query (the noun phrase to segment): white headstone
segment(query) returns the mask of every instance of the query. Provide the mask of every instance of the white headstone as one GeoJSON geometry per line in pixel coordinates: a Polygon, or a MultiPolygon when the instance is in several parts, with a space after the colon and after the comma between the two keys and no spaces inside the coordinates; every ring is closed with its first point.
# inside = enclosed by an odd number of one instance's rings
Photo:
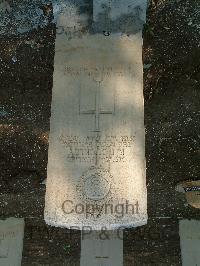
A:
{"type": "Polygon", "coordinates": [[[196,266],[200,265],[200,221],[198,220],[181,220],[179,223],[179,231],[181,244],[182,264],[184,266],[196,266]]]}
{"type": "Polygon", "coordinates": [[[147,208],[145,166],[144,120],[143,81],[142,46],[142,22],[139,31],[129,35],[111,33],[108,37],[101,33],[85,34],[80,38],[76,37],[68,39],[67,34],[57,34],[55,52],[54,80],[52,102],[52,113],[50,125],[49,154],[48,152],[47,186],[45,204],[45,219],[48,224],[56,226],[67,227],[78,226],[81,230],[85,225],[97,230],[104,226],[109,230],[122,226],[139,226],[147,223],[147,208]]]}
{"type": "Polygon", "coordinates": [[[0,220],[0,265],[3,266],[20,266],[21,264],[23,246],[24,226],[24,220],[22,219],[13,218],[9,218],[5,220],[0,220]]]}
{"type": "Polygon", "coordinates": [[[119,266],[123,266],[123,235],[122,231],[99,231],[87,232],[83,231],[82,233],[81,246],[81,258],[80,265],[83,266],[106,266],[110,265],[119,266]]]}

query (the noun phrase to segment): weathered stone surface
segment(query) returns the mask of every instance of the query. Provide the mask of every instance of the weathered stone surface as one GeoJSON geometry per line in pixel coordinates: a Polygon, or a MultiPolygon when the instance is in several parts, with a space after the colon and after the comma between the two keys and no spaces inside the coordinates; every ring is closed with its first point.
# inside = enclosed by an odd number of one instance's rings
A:
{"type": "Polygon", "coordinates": [[[122,266],[123,264],[123,232],[119,230],[120,231],[94,231],[82,232],[81,249],[81,257],[80,266],[106,265],[104,266],[109,265],[122,266]]]}
{"type": "Polygon", "coordinates": [[[0,265],[5,266],[11,266],[9,265],[16,266],[20,266],[21,264],[22,252],[23,246],[24,226],[24,219],[9,218],[5,220],[0,220],[0,265]]]}
{"type": "Polygon", "coordinates": [[[146,196],[143,107],[142,56],[142,41],[141,34],[121,37],[114,35],[108,37],[99,34],[85,36],[81,39],[75,38],[70,40],[64,35],[57,35],[54,75],[54,81],[48,167],[48,172],[46,198],[45,219],[48,224],[67,227],[74,226],[89,226],[98,229],[105,225],[109,229],[121,226],[138,226],[146,223],[147,219],[146,206],[146,196]]]}
{"type": "Polygon", "coordinates": [[[104,31],[109,32],[117,32],[121,33],[134,34],[141,31],[142,27],[146,20],[146,16],[147,2],[146,0],[140,1],[142,0],[108,0],[110,1],[104,0],[94,0],[93,5],[93,18],[94,22],[93,24],[93,28],[95,32],[100,32],[104,31]]]}
{"type": "Polygon", "coordinates": [[[200,251],[199,253],[200,247],[200,221],[196,220],[181,220],[179,223],[179,231],[181,244],[182,264],[184,266],[196,265],[200,265],[200,251]]]}

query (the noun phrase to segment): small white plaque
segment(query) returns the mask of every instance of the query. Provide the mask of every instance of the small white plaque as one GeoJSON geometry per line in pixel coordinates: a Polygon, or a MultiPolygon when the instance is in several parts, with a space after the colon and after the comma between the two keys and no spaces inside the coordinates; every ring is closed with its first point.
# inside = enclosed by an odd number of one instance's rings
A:
{"type": "Polygon", "coordinates": [[[91,232],[83,232],[82,234],[81,247],[81,260],[80,265],[83,266],[106,266],[110,265],[121,266],[123,265],[123,234],[122,232],[108,231],[95,231],[91,232]]]}
{"type": "Polygon", "coordinates": [[[180,220],[179,225],[179,230],[181,246],[182,261],[182,265],[185,266],[196,266],[200,265],[200,221],[198,220],[180,220]]]}
{"type": "Polygon", "coordinates": [[[21,264],[23,246],[24,226],[24,220],[22,219],[12,218],[8,218],[8,219],[0,221],[0,265],[5,266],[20,266],[21,264]]]}

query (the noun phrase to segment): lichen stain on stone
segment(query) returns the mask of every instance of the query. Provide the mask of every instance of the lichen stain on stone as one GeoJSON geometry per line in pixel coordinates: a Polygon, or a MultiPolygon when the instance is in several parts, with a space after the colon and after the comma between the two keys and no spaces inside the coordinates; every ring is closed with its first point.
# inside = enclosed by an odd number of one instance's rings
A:
{"type": "Polygon", "coordinates": [[[96,21],[94,21],[92,29],[94,34],[95,33],[109,32],[116,33],[123,33],[128,35],[133,34],[135,34],[142,30],[142,29],[144,22],[141,18],[141,14],[142,10],[141,10],[140,6],[136,6],[130,13],[126,14],[122,14],[115,19],[111,19],[111,8],[108,6],[104,4],[101,8],[105,11],[99,13],[96,21]]]}

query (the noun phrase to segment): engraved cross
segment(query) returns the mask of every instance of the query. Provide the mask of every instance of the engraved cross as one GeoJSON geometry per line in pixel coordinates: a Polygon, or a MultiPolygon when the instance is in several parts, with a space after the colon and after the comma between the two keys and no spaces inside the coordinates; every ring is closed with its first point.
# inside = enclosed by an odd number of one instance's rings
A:
{"type": "MultiPolygon", "coordinates": [[[[113,111],[109,110],[103,110],[100,106],[100,93],[101,81],[95,81],[99,83],[98,84],[96,87],[95,94],[95,106],[93,110],[81,110],[80,105],[79,108],[79,113],[82,114],[86,114],[84,115],[91,114],[89,115],[93,114],[95,117],[95,124],[93,132],[100,132],[100,115],[111,114],[113,114],[113,111]]],[[[89,98],[89,95],[88,96],[89,98]]]]}

